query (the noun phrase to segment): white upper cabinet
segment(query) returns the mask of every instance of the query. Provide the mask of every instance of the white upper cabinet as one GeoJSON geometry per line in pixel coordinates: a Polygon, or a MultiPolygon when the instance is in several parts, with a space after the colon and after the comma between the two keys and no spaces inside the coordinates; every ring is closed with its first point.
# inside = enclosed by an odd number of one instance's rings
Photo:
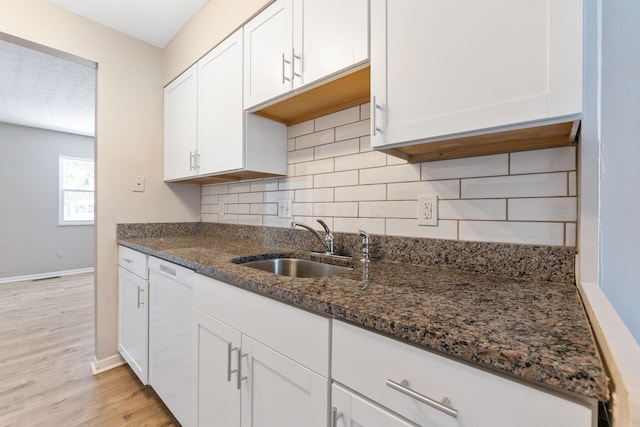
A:
{"type": "Polygon", "coordinates": [[[247,113],[243,110],[243,30],[240,29],[227,38],[199,61],[165,88],[165,181],[184,179],[197,179],[203,182],[203,178],[224,175],[226,180],[245,179],[276,175],[285,175],[287,171],[287,146],[286,125],[247,113]]]}
{"type": "Polygon", "coordinates": [[[249,109],[298,88],[315,82],[368,59],[368,0],[351,0],[347,2],[336,0],[278,0],[245,25],[245,89],[244,96],[245,108],[249,109]]]}
{"type": "Polygon", "coordinates": [[[244,115],[242,97],[243,84],[242,71],[243,50],[241,29],[229,37],[198,62],[198,98],[199,160],[200,174],[206,174],[220,171],[238,169],[243,167],[243,133],[244,115]]]}
{"type": "Polygon", "coordinates": [[[197,67],[195,64],[169,84],[164,91],[164,180],[168,181],[197,175],[196,160],[198,141],[197,101],[198,95],[198,84],[197,67]]]}
{"type": "Polygon", "coordinates": [[[524,0],[516,2],[506,0],[456,1],[417,0],[395,1],[371,0],[371,49],[372,147],[391,147],[418,142],[427,142],[576,120],[582,116],[582,0],[524,0]]]}

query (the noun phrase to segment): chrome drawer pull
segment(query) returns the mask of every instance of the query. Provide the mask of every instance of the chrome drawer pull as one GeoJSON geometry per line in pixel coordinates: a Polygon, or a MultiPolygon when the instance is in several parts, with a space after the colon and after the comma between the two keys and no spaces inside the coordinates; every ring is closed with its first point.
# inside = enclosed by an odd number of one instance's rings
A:
{"type": "Polygon", "coordinates": [[[338,411],[336,407],[332,407],[331,414],[331,427],[337,427],[337,421],[343,417],[343,413],[338,411]]]}
{"type": "Polygon", "coordinates": [[[409,382],[405,379],[398,383],[388,378],[385,385],[423,403],[448,415],[456,419],[459,411],[446,405],[450,403],[447,397],[444,397],[441,401],[437,401],[412,390],[408,388],[409,382]]]}
{"type": "Polygon", "coordinates": [[[231,368],[232,360],[232,356],[231,356],[234,351],[236,351],[240,352],[240,348],[236,347],[232,347],[232,343],[230,341],[228,344],[227,366],[227,381],[230,382],[231,380],[231,375],[234,373],[238,373],[238,369],[232,370],[231,368]]]}

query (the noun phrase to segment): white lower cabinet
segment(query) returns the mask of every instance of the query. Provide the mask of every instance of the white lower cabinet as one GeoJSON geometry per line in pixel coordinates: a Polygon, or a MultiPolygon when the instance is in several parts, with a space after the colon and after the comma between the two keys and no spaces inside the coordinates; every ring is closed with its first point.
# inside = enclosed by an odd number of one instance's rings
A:
{"type": "Polygon", "coordinates": [[[148,301],[147,256],[141,253],[119,245],[118,290],[118,351],[145,386],[148,382],[148,301]]]}
{"type": "Polygon", "coordinates": [[[374,427],[414,427],[417,425],[406,421],[394,414],[370,401],[361,397],[339,385],[334,383],[331,390],[332,396],[332,413],[331,411],[332,422],[331,427],[355,427],[359,426],[374,427]]]}
{"type": "Polygon", "coordinates": [[[197,274],[194,284],[193,340],[194,368],[194,419],[197,426],[288,427],[327,427],[329,420],[329,320],[197,274]]]}
{"type": "MultiPolygon", "coordinates": [[[[361,395],[420,426],[457,427],[540,427],[588,427],[595,426],[596,402],[587,400],[579,401],[538,389],[391,339],[339,321],[333,321],[332,336],[332,379],[361,395]]],[[[412,425],[408,424],[381,424],[376,421],[359,421],[340,425],[339,420],[336,426],[412,425]]],[[[338,412],[348,413],[348,407],[341,407],[339,394],[333,404],[338,412]]]]}

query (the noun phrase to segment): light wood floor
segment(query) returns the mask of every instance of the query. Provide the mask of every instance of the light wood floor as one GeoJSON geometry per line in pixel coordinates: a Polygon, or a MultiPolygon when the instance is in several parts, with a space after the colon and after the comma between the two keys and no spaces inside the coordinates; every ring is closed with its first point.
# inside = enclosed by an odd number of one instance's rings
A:
{"type": "Polygon", "coordinates": [[[144,387],[128,367],[124,366],[93,376],[90,367],[94,352],[93,274],[82,274],[55,279],[0,284],[0,427],[13,427],[52,426],[56,427],[79,426],[180,426],[149,387],[144,387]]]}

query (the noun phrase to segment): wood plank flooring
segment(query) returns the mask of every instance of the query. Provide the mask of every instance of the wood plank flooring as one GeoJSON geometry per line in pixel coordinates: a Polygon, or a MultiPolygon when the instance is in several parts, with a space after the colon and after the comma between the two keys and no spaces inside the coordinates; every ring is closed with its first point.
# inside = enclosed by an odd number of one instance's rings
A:
{"type": "Polygon", "coordinates": [[[0,284],[0,427],[69,426],[180,426],[150,387],[144,387],[128,367],[124,366],[93,376],[90,367],[94,352],[94,302],[93,274],[83,274],[53,279],[0,284]]]}

